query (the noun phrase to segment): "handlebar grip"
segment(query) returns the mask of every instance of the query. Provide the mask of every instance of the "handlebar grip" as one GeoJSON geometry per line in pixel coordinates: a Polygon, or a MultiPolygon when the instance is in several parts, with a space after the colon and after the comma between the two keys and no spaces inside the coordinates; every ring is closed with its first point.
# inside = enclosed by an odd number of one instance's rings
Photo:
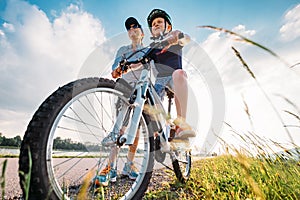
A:
{"type": "Polygon", "coordinates": [[[182,32],[180,32],[178,36],[178,39],[180,39],[184,38],[184,33],[182,32]]]}

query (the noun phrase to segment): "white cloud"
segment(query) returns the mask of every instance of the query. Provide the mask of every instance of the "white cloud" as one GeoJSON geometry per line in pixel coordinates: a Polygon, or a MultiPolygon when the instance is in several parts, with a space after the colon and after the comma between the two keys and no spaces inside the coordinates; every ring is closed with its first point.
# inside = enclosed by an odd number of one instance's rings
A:
{"type": "Polygon", "coordinates": [[[285,41],[291,41],[299,37],[300,35],[300,4],[299,4],[293,8],[286,13],[284,17],[284,23],[280,29],[281,38],[285,41]]]}
{"type": "Polygon", "coordinates": [[[239,25],[235,27],[232,29],[232,31],[241,35],[245,37],[249,37],[255,35],[256,33],[256,31],[254,30],[246,30],[246,29],[245,25],[239,25]]]}
{"type": "Polygon", "coordinates": [[[14,26],[12,26],[14,25],[6,22],[5,23],[4,21],[3,26],[8,32],[14,32],[15,30],[14,26]]]}
{"type": "Polygon", "coordinates": [[[3,37],[5,36],[5,34],[0,28],[0,36],[3,37]]]}
{"type": "Polygon", "coordinates": [[[50,21],[46,14],[35,6],[23,1],[8,1],[3,16],[5,21],[0,30],[0,82],[1,86],[0,93],[1,97],[0,104],[0,109],[5,110],[5,114],[2,114],[0,124],[0,131],[6,134],[15,134],[16,127],[23,130],[20,126],[25,121],[29,121],[28,115],[24,114],[23,120],[19,120],[14,122],[13,128],[9,129],[7,125],[8,120],[11,123],[12,116],[21,117],[16,112],[25,113],[33,113],[40,103],[51,93],[60,86],[72,80],[76,79],[81,66],[89,54],[97,45],[105,40],[104,30],[100,21],[92,15],[82,10],[80,6],[73,4],[58,14],[53,21],[50,21]]]}

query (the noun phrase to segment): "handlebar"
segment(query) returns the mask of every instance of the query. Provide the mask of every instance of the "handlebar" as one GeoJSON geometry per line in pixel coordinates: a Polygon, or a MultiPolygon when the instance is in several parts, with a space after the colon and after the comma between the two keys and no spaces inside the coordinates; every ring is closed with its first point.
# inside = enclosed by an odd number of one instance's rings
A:
{"type": "MultiPolygon", "coordinates": [[[[119,64],[118,68],[117,68],[111,73],[113,78],[119,78],[122,74],[127,72],[129,67],[128,66],[132,64],[143,63],[145,63],[149,61],[149,59],[148,59],[153,51],[154,50],[160,48],[158,49],[162,49],[168,46],[169,44],[169,40],[171,36],[161,39],[162,40],[152,42],[150,45],[140,50],[133,53],[126,58],[120,61],[119,64]],[[148,48],[147,52],[140,58],[136,60],[132,61],[127,60],[129,59],[138,52],[139,52],[144,50],[148,48]]],[[[178,35],[178,39],[183,39],[184,37],[184,33],[180,32],[178,35]]]]}

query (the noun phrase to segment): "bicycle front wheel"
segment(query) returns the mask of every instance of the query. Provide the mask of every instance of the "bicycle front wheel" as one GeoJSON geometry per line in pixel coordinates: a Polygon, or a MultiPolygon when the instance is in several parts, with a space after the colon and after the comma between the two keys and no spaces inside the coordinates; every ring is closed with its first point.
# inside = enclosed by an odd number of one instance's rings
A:
{"type": "Polygon", "coordinates": [[[143,113],[140,123],[140,132],[134,159],[134,165],[138,173],[137,179],[132,180],[127,177],[121,176],[121,172],[127,160],[128,150],[128,146],[114,147],[119,149],[116,161],[116,179],[114,183],[109,183],[105,186],[95,184],[95,179],[99,174],[109,163],[109,159],[111,155],[111,147],[103,146],[101,142],[113,129],[116,121],[118,110],[117,102],[122,102],[123,107],[129,105],[126,96],[126,88],[116,89],[116,83],[111,80],[99,78],[88,78],[72,82],[60,88],[48,97],[37,110],[27,128],[21,147],[19,166],[21,172],[20,181],[24,196],[28,195],[29,199],[77,199],[81,197],[85,199],[141,199],[148,186],[152,173],[154,159],[153,158],[153,137],[149,118],[143,113]],[[24,174],[31,174],[30,185],[26,185],[26,180],[24,174]],[[29,186],[29,193],[26,192],[29,186]]]}

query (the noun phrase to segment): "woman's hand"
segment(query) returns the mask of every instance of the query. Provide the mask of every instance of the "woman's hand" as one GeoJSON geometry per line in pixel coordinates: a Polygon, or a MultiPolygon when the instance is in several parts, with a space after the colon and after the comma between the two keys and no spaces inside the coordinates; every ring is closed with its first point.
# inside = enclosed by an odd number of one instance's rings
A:
{"type": "Polygon", "coordinates": [[[122,73],[121,67],[116,68],[115,70],[113,70],[111,74],[113,78],[117,78],[121,77],[122,73]]]}
{"type": "Polygon", "coordinates": [[[125,68],[125,70],[122,70],[122,68],[120,66],[118,67],[114,70],[113,70],[111,74],[113,78],[118,78],[122,76],[120,75],[127,73],[129,69],[132,70],[136,70],[140,68],[141,68],[142,64],[140,63],[136,63],[138,64],[130,64],[130,66],[125,68]]]}

